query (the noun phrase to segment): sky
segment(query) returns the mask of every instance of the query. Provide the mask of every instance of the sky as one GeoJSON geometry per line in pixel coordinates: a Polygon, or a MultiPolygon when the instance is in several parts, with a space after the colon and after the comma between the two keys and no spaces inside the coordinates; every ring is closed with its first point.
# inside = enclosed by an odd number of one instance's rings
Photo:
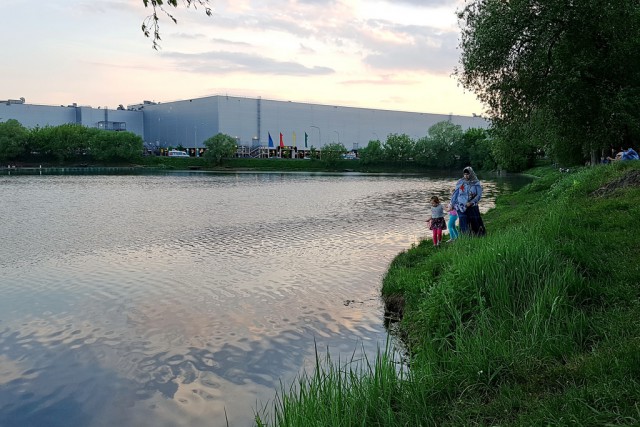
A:
{"type": "Polygon", "coordinates": [[[220,95],[392,110],[464,115],[481,114],[484,108],[474,94],[464,90],[452,74],[459,60],[459,28],[455,12],[465,4],[463,0],[209,0],[213,15],[208,18],[202,8],[169,7],[178,24],[161,15],[160,28],[162,38],[159,51],[152,48],[152,40],[142,34],[141,25],[152,10],[144,8],[142,0],[50,0],[38,2],[21,0],[1,0],[0,5],[0,34],[3,58],[0,62],[0,100],[25,98],[28,104],[61,105],[77,104],[113,108],[149,101],[162,102],[220,95]]]}

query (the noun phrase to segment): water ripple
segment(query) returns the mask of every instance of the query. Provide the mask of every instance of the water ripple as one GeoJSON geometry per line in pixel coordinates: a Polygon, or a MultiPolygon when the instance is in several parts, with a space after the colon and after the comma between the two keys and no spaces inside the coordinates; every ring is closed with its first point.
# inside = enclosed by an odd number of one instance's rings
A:
{"type": "MultiPolygon", "coordinates": [[[[182,174],[151,176],[41,176],[0,177],[3,194],[0,216],[6,225],[0,230],[0,333],[0,425],[96,426],[225,425],[225,412],[232,425],[249,425],[255,402],[271,400],[280,381],[290,381],[301,368],[312,365],[316,349],[350,357],[357,348],[372,355],[385,339],[379,288],[386,267],[396,254],[427,233],[424,224],[429,195],[447,193],[455,179],[311,174],[182,174]]],[[[488,182],[486,207],[499,185],[488,182]]]]}

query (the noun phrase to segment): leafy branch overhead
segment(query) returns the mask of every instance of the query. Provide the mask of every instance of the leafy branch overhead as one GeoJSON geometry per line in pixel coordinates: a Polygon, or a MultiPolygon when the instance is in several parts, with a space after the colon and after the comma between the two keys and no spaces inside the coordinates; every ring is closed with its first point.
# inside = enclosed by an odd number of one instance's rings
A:
{"type": "MultiPolygon", "coordinates": [[[[159,15],[164,14],[176,24],[177,20],[170,11],[169,11],[164,7],[169,6],[176,8],[178,7],[178,0],[142,0],[145,8],[151,7],[153,11],[151,15],[147,16],[143,22],[142,27],[141,26],[143,34],[147,37],[152,37],[153,43],[153,48],[157,50],[161,39],[159,23],[160,19],[159,15]]],[[[187,8],[193,7],[195,10],[199,6],[203,8],[207,16],[212,16],[212,11],[209,5],[209,0],[182,0],[183,5],[187,8]]]]}

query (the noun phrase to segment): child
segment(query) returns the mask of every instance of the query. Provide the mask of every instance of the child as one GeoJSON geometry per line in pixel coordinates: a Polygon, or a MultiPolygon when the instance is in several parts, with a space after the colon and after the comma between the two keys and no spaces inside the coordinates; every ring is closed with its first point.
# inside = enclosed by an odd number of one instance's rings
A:
{"type": "Polygon", "coordinates": [[[454,241],[458,236],[458,232],[456,228],[456,222],[458,218],[456,210],[451,203],[447,204],[447,209],[449,216],[448,224],[449,234],[449,239],[447,243],[454,241]]]}
{"type": "Polygon", "coordinates": [[[431,218],[427,222],[429,225],[429,229],[432,230],[433,236],[433,240],[434,246],[439,246],[442,239],[442,231],[447,229],[444,217],[444,210],[437,196],[432,196],[430,200],[431,202],[431,218]]]}

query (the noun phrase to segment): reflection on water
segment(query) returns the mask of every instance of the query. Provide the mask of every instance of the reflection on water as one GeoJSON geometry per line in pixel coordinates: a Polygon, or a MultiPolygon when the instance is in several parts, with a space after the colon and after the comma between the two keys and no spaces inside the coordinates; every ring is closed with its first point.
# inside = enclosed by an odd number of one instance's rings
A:
{"type": "MultiPolygon", "coordinates": [[[[339,355],[359,349],[372,354],[386,339],[379,296],[380,280],[393,256],[427,234],[424,224],[430,194],[447,195],[456,178],[310,174],[230,174],[186,173],[148,176],[1,176],[0,243],[0,425],[5,426],[219,426],[226,425],[225,412],[231,426],[251,425],[256,403],[271,400],[281,381],[290,382],[301,369],[314,361],[314,343],[339,355]]],[[[510,190],[511,181],[485,182],[486,196],[483,209],[490,207],[497,192],[510,190]]]]}

